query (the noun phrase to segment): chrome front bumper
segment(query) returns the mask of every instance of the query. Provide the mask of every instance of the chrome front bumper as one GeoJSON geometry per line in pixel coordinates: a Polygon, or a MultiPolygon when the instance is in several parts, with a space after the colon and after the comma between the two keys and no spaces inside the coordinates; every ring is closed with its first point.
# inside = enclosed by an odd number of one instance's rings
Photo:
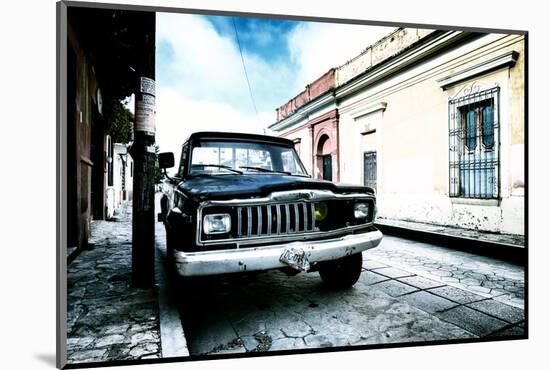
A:
{"type": "Polygon", "coordinates": [[[348,255],[358,253],[377,246],[381,241],[383,234],[377,230],[360,234],[353,234],[331,239],[311,241],[301,241],[257,247],[251,247],[236,249],[199,252],[189,252],[174,251],[174,259],[178,273],[182,276],[199,276],[274,269],[288,266],[278,260],[284,250],[291,247],[303,249],[310,263],[336,259],[348,255]]]}

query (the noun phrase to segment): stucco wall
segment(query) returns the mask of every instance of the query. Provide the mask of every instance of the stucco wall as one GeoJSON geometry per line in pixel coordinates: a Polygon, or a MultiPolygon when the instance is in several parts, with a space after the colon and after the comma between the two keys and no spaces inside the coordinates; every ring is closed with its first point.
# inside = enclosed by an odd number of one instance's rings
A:
{"type": "Polygon", "coordinates": [[[316,80],[306,86],[304,90],[284,104],[276,109],[276,117],[277,121],[281,120],[291,115],[301,107],[328,91],[335,87],[335,69],[331,69],[316,80]]]}
{"type": "Polygon", "coordinates": [[[299,156],[301,160],[306,168],[308,174],[313,174],[312,149],[312,138],[311,131],[309,127],[302,127],[301,129],[293,131],[285,135],[280,135],[287,138],[293,140],[300,139],[300,151],[299,156]]]}
{"type": "Polygon", "coordinates": [[[69,110],[69,114],[67,118],[68,132],[72,133],[68,140],[75,141],[69,144],[69,154],[68,169],[70,176],[69,190],[71,194],[69,202],[71,207],[69,217],[76,218],[70,225],[76,235],[78,246],[83,247],[87,245],[87,241],[90,231],[90,227],[92,203],[91,193],[92,185],[92,173],[93,163],[91,157],[92,129],[92,103],[95,99],[94,93],[97,86],[97,80],[90,61],[81,46],[80,41],[74,31],[74,27],[71,22],[68,31],[68,53],[74,56],[74,64],[75,68],[73,77],[68,75],[68,79],[74,78],[74,102],[69,95],[68,107],[74,107],[74,111],[69,110]]]}
{"type": "MultiPolygon", "coordinates": [[[[432,30],[398,30],[336,70],[336,99],[306,114],[276,134],[292,139],[301,138],[301,157],[309,172],[314,173],[315,152],[312,151],[314,127],[308,125],[330,110],[337,109],[339,115],[338,124],[339,183],[363,184],[363,156],[366,151],[377,151],[377,190],[379,217],[409,220],[515,234],[524,234],[524,52],[524,37],[516,35],[491,34],[447,46],[429,58],[420,58],[415,64],[373,83],[366,82],[361,88],[343,96],[338,95],[338,88],[361,73],[376,72],[375,60],[374,53],[388,57],[411,45],[419,39],[430,34],[432,30]],[[500,139],[500,198],[488,200],[449,198],[449,100],[465,93],[474,83],[481,91],[499,85],[500,139]],[[493,69],[481,68],[482,72],[472,76],[465,74],[470,68],[489,65],[491,61],[512,51],[519,53],[514,65],[499,65],[493,69]],[[460,80],[447,83],[441,82],[456,74],[461,75],[460,80]]],[[[289,110],[287,117],[293,117],[289,110]]]]}
{"type": "Polygon", "coordinates": [[[377,182],[379,216],[384,217],[458,226],[490,231],[522,234],[524,222],[523,197],[523,148],[524,142],[523,77],[524,40],[519,36],[490,35],[440,55],[436,58],[401,73],[374,86],[366,88],[340,102],[339,111],[341,182],[360,184],[363,182],[363,152],[376,148],[378,157],[377,182]],[[482,88],[498,84],[501,88],[501,145],[500,149],[501,177],[501,200],[471,202],[451,199],[449,195],[448,100],[476,81],[482,88]],[[519,58],[513,68],[504,68],[462,81],[444,90],[437,81],[442,78],[512,50],[519,52],[519,58]],[[364,107],[381,102],[387,103],[386,109],[358,119],[352,115],[364,107]],[[361,136],[362,128],[369,120],[375,122],[376,132],[361,136]]]}
{"type": "Polygon", "coordinates": [[[397,28],[397,29],[374,44],[365,49],[362,53],[355,57],[336,69],[336,85],[341,86],[358,75],[396,54],[421,39],[436,31],[435,30],[408,28],[397,28]]]}

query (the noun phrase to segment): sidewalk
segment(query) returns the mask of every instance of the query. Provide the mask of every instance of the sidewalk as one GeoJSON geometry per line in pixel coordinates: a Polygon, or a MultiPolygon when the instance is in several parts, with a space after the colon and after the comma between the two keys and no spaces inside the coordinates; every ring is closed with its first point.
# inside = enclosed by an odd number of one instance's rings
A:
{"type": "Polygon", "coordinates": [[[518,235],[487,232],[476,230],[417,222],[380,218],[376,218],[375,225],[384,233],[390,235],[400,236],[418,240],[440,244],[450,247],[457,247],[470,250],[478,253],[499,256],[503,258],[507,257],[516,260],[526,261],[526,256],[525,239],[524,235],[518,235]]]}
{"type": "MultiPolygon", "coordinates": [[[[363,267],[374,272],[399,278],[404,271],[464,291],[511,306],[522,309],[524,308],[525,292],[525,268],[519,264],[477,254],[411,240],[393,236],[385,235],[380,245],[364,253],[365,263],[363,267]]],[[[415,285],[412,281],[404,281],[404,283],[415,285]]]]}
{"type": "Polygon", "coordinates": [[[94,249],[81,252],[68,266],[67,279],[67,354],[69,364],[98,362],[103,361],[149,359],[161,357],[159,313],[155,289],[139,289],[131,287],[131,203],[124,203],[120,209],[117,221],[92,221],[90,241],[94,249]]]}

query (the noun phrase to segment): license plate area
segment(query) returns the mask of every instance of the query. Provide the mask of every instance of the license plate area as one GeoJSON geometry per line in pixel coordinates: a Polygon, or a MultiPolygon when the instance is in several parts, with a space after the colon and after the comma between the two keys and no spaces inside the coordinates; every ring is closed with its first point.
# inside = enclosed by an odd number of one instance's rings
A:
{"type": "Polygon", "coordinates": [[[301,248],[289,247],[284,250],[279,259],[283,263],[299,271],[307,272],[310,268],[310,264],[307,258],[305,251],[301,248]]]}

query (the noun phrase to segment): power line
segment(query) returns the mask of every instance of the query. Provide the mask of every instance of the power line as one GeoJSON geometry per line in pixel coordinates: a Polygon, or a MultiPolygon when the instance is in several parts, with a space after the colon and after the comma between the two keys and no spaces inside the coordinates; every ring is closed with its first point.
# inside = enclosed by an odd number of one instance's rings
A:
{"type": "Polygon", "coordinates": [[[246,67],[243,55],[240,41],[236,25],[235,19],[236,18],[232,17],[232,21],[235,32],[237,42],[241,59],[245,76],[246,78],[247,83],[250,97],[257,117],[259,123],[261,126],[261,122],[257,108],[253,94],[246,67]]]}

